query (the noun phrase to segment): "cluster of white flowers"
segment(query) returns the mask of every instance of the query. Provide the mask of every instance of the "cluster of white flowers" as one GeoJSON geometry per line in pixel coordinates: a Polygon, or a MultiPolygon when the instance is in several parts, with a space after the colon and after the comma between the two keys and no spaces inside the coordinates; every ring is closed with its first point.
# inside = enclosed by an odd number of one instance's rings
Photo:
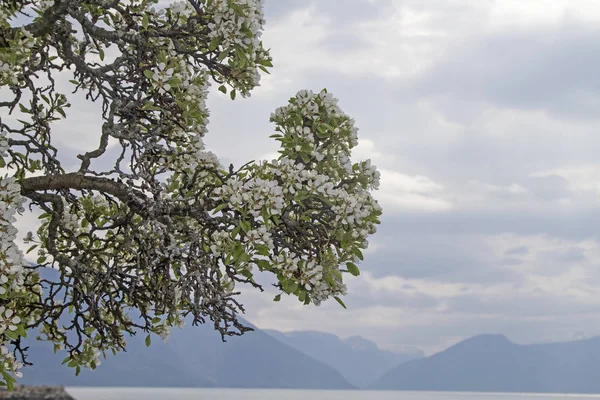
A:
{"type": "Polygon", "coordinates": [[[88,368],[92,368],[93,364],[95,367],[100,366],[101,362],[100,355],[101,357],[101,352],[94,340],[87,338],[84,342],[81,353],[77,357],[79,364],[88,368]]]}
{"type": "Polygon", "coordinates": [[[0,334],[3,334],[7,330],[11,331],[13,332],[17,330],[17,325],[21,323],[21,317],[16,314],[12,309],[6,309],[3,305],[0,309],[0,334]]]}
{"type": "Polygon", "coordinates": [[[17,212],[24,212],[23,206],[24,200],[20,194],[20,187],[14,178],[5,177],[0,179],[0,208],[1,212],[0,219],[0,275],[5,277],[0,280],[5,281],[0,287],[3,294],[10,290],[20,290],[23,282],[23,255],[14,241],[18,232],[13,224],[16,220],[15,216],[17,212]]]}
{"type": "Polygon", "coordinates": [[[274,247],[274,245],[271,234],[264,225],[263,225],[258,228],[247,232],[246,235],[248,242],[252,244],[261,244],[265,245],[268,249],[272,250],[274,247]]]}
{"type": "MultiPolygon", "coordinates": [[[[0,55],[0,86],[7,85],[17,85],[19,81],[19,77],[22,67],[19,62],[15,63],[14,60],[20,60],[27,57],[35,43],[36,40],[30,32],[24,28],[21,28],[15,36],[17,38],[14,43],[12,43],[8,50],[0,55]]],[[[3,15],[2,17],[8,17],[3,15]]]]}
{"type": "MultiPolygon", "coordinates": [[[[16,332],[24,322],[11,307],[14,303],[15,295],[24,290],[23,286],[24,280],[23,270],[24,262],[23,255],[15,242],[16,237],[18,232],[14,225],[16,212],[23,212],[24,199],[20,196],[20,187],[14,178],[10,177],[0,178],[0,295],[8,297],[9,301],[5,307],[0,307],[0,336],[6,338],[5,331],[16,332]]],[[[8,343],[4,343],[1,347],[0,361],[3,365],[5,371],[13,373],[16,378],[22,376],[18,370],[22,365],[16,361],[14,355],[7,350],[8,343]]],[[[0,143],[5,142],[7,138],[1,137],[0,143]]]]}
{"type": "Polygon", "coordinates": [[[166,342],[170,336],[171,332],[171,330],[169,326],[167,325],[161,325],[157,330],[160,337],[164,342],[166,342]]]}
{"type": "Polygon", "coordinates": [[[9,349],[5,343],[4,345],[0,345],[0,359],[2,363],[2,368],[6,371],[12,371],[15,378],[22,378],[23,374],[20,370],[23,366],[23,364],[17,361],[15,356],[9,349]]]}
{"type": "Polygon", "coordinates": [[[14,68],[10,64],[0,61],[0,83],[5,84],[18,85],[18,80],[17,75],[14,68]]]}
{"type": "MultiPolygon", "coordinates": [[[[210,249],[215,256],[225,257],[233,252],[238,242],[243,244],[243,251],[251,261],[240,263],[247,269],[256,264],[281,276],[287,282],[283,288],[318,305],[329,297],[347,293],[339,271],[340,264],[359,261],[356,250],[368,246],[367,236],[375,232],[381,208],[368,189],[378,189],[379,173],[369,160],[352,164],[349,150],[357,144],[357,131],[352,120],[339,109],[336,99],[325,91],[315,94],[309,91],[299,91],[288,106],[279,108],[272,116],[282,134],[283,151],[279,159],[249,166],[243,176],[233,175],[212,192],[214,204],[226,204],[229,209],[252,217],[255,225],[237,238],[231,238],[230,227],[212,233],[210,249]],[[311,215],[320,211],[307,209],[314,202],[304,203],[307,198],[324,202],[332,213],[324,217],[329,231],[321,233],[332,239],[314,237],[316,247],[309,252],[300,254],[283,245],[279,245],[276,254],[273,237],[277,229],[268,216],[283,215],[285,205],[293,205],[311,215]],[[337,243],[344,242],[346,247],[335,253],[329,246],[316,243],[327,243],[334,238],[337,243]],[[325,128],[315,128],[315,123],[323,123],[325,128]],[[307,116],[314,121],[306,123],[307,116]],[[311,158],[301,157],[308,154],[311,158]],[[267,255],[265,248],[272,254],[267,255]]],[[[222,285],[231,291],[235,284],[225,277],[222,285]]],[[[302,218],[296,212],[288,209],[287,219],[302,218]]],[[[305,237],[309,242],[314,238],[305,237]]]]}
{"type": "Polygon", "coordinates": [[[221,255],[227,253],[231,249],[232,241],[229,233],[225,231],[215,231],[211,236],[212,243],[210,247],[211,250],[214,255],[221,255]]]}
{"type": "Polygon", "coordinates": [[[347,286],[339,279],[334,278],[329,281],[325,280],[326,270],[323,266],[318,264],[313,260],[307,261],[292,252],[289,253],[282,253],[276,256],[272,257],[273,267],[287,279],[291,279],[302,285],[304,290],[311,294],[313,304],[319,305],[324,301],[332,296],[339,295],[345,295],[347,292],[347,286]]]}
{"type": "Polygon", "coordinates": [[[357,170],[356,172],[360,174],[366,178],[368,186],[375,190],[379,188],[380,182],[380,173],[372,163],[370,159],[369,159],[357,164],[357,170]]]}
{"type": "Polygon", "coordinates": [[[258,50],[264,22],[262,0],[214,0],[208,10],[213,16],[213,21],[208,25],[210,38],[218,37],[222,39],[222,45],[227,48],[237,45],[243,48],[248,48],[252,51],[258,50]],[[236,8],[242,10],[242,15],[238,14],[236,8]]]}
{"type": "Polygon", "coordinates": [[[4,158],[7,157],[8,153],[9,146],[7,138],[7,134],[5,130],[3,129],[1,130],[0,131],[0,158],[4,158]]]}
{"type": "Polygon", "coordinates": [[[64,213],[63,213],[61,221],[61,225],[63,228],[73,232],[77,234],[80,228],[80,219],[78,215],[69,213],[66,209],[65,209],[64,213]]]}
{"type": "Polygon", "coordinates": [[[155,86],[160,94],[163,94],[171,90],[171,86],[168,82],[173,76],[174,68],[168,68],[164,62],[160,62],[154,70],[152,78],[155,86]]]}
{"type": "Polygon", "coordinates": [[[247,88],[239,88],[244,96],[249,96],[249,89],[259,85],[260,75],[256,69],[255,62],[259,62],[266,54],[260,45],[264,21],[262,0],[213,0],[207,8],[208,12],[213,16],[213,22],[209,23],[209,38],[221,40],[221,46],[226,49],[242,49],[243,53],[249,57],[245,62],[247,68],[245,72],[251,87],[247,88]]]}
{"type": "Polygon", "coordinates": [[[267,180],[256,177],[250,179],[244,183],[237,177],[233,177],[225,182],[223,186],[214,190],[214,194],[218,196],[222,200],[227,202],[232,209],[242,211],[246,211],[254,217],[257,218],[261,216],[264,208],[271,215],[279,215],[284,206],[283,190],[276,180],[267,180]]]}
{"type": "Polygon", "coordinates": [[[181,0],[183,1],[176,1],[169,6],[169,8],[174,15],[179,16],[189,16],[192,12],[193,10],[189,2],[190,1],[185,1],[181,0]]]}
{"type": "Polygon", "coordinates": [[[53,6],[54,4],[54,0],[40,0],[38,4],[38,7],[43,10],[44,10],[53,6]]]}
{"type": "Polygon", "coordinates": [[[338,106],[338,100],[324,90],[317,94],[306,90],[300,90],[288,105],[278,108],[271,116],[271,121],[275,122],[286,136],[292,139],[287,147],[290,158],[296,158],[297,153],[305,153],[315,158],[316,162],[326,161],[332,168],[326,172],[336,179],[339,173],[352,173],[352,164],[350,160],[350,150],[358,144],[358,130],[354,124],[354,120],[346,115],[338,106]],[[313,125],[298,125],[306,116],[317,125],[316,131],[313,125]],[[320,140],[325,138],[334,140],[320,140]]]}

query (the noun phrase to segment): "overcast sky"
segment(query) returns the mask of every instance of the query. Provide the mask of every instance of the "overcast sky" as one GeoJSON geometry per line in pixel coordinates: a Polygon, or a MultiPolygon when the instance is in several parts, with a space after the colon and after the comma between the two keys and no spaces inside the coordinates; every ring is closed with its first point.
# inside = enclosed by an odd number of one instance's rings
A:
{"type": "MultiPolygon", "coordinates": [[[[212,115],[206,143],[224,162],[239,165],[253,159],[272,158],[277,149],[268,115],[301,89],[327,89],[340,99],[340,107],[357,121],[360,143],[354,159],[371,158],[382,172],[382,187],[376,195],[384,208],[382,224],[361,267],[362,276],[348,279],[347,311],[332,300],[320,307],[304,306],[289,298],[273,304],[272,293],[244,293],[248,319],[259,327],[282,330],[322,330],[343,336],[362,335],[389,349],[416,345],[431,354],[473,334],[501,332],[517,343],[547,342],[600,335],[600,131],[600,2],[590,0],[265,0],[266,30],[263,37],[265,46],[271,49],[275,67],[249,99],[231,100],[215,91],[209,100],[212,115]]],[[[97,145],[98,110],[74,107],[54,138],[77,154],[81,148],[97,145]]],[[[35,217],[22,220],[21,227],[28,226],[35,217]]]]}
{"type": "Polygon", "coordinates": [[[267,157],[278,149],[270,138],[269,113],[300,89],[327,89],[340,99],[340,106],[357,120],[360,144],[355,158],[372,158],[384,177],[378,196],[384,208],[383,223],[362,266],[361,278],[348,279],[347,311],[332,301],[318,308],[302,306],[293,300],[271,303],[271,296],[254,293],[245,296],[249,319],[260,327],[284,330],[318,329],[344,336],[359,334],[376,341],[381,347],[417,346],[431,352],[478,333],[503,333],[517,343],[556,341],[600,334],[600,156],[600,73],[600,4],[595,0],[343,0],[266,0],[265,47],[271,47],[275,68],[250,99],[232,102],[222,95],[210,98],[212,113],[208,145],[227,162],[267,157]]]}

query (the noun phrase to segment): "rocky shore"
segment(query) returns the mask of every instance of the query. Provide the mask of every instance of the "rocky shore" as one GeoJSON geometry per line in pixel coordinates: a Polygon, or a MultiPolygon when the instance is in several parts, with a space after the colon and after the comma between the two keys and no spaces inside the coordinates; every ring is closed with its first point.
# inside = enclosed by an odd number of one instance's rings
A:
{"type": "Polygon", "coordinates": [[[0,399],[23,400],[74,400],[64,389],[64,387],[58,386],[17,386],[14,391],[11,392],[5,389],[0,389],[0,399]]]}

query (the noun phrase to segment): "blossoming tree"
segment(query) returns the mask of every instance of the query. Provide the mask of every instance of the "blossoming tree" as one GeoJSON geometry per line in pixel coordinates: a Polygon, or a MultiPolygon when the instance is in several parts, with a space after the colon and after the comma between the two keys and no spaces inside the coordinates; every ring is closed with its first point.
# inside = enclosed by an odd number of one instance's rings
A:
{"type": "Polygon", "coordinates": [[[193,0],[164,4],[158,0],[5,0],[0,3],[0,166],[3,170],[0,182],[0,370],[5,385],[12,385],[27,357],[22,340],[28,333],[68,352],[64,362],[76,369],[99,366],[99,356],[125,348],[127,335],[143,332],[166,337],[170,329],[189,317],[196,324],[210,321],[223,337],[241,334],[250,329],[236,319],[243,310],[235,287],[243,284],[263,290],[254,278],[258,272],[270,273],[280,294],[292,295],[305,304],[318,304],[346,293],[342,272],[359,275],[357,264],[382,211],[369,192],[378,187],[379,175],[369,161],[353,163],[349,156],[358,139],[354,121],[340,110],[334,97],[326,92],[301,91],[270,116],[281,146],[278,160],[225,167],[203,145],[209,113],[205,102],[211,81],[225,94],[247,96],[273,64],[260,39],[264,21],[261,0],[193,0]],[[77,155],[77,164],[66,165],[52,136],[58,128],[56,122],[68,118],[69,93],[83,92],[88,100],[100,104],[103,122],[96,135],[86,131],[96,148],[77,155]],[[23,254],[17,244],[16,218],[27,212],[38,216],[37,232],[25,234],[23,254]],[[59,271],[55,280],[40,272],[43,267],[59,271]]]}

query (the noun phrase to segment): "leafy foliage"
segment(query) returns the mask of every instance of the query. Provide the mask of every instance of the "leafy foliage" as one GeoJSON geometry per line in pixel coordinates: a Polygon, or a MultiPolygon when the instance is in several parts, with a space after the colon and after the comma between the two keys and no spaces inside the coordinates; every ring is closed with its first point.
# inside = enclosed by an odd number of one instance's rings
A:
{"type": "Polygon", "coordinates": [[[351,149],[358,143],[354,121],[340,110],[334,97],[326,92],[301,91],[271,115],[281,147],[279,159],[268,162],[251,162],[239,168],[222,166],[215,155],[205,150],[203,142],[209,115],[205,102],[211,81],[218,83],[220,92],[247,97],[273,62],[260,41],[263,19],[261,0],[188,0],[161,7],[156,0],[66,0],[44,1],[14,0],[0,3],[0,77],[2,117],[0,121],[0,162],[8,174],[0,180],[0,334],[2,339],[0,371],[6,385],[12,385],[26,356],[20,340],[32,331],[70,354],[63,362],[79,372],[82,367],[96,368],[107,351],[117,352],[125,347],[125,335],[142,331],[168,338],[169,330],[191,315],[195,324],[211,321],[224,338],[250,330],[236,319],[244,309],[237,299],[236,285],[244,284],[263,289],[254,279],[258,271],[271,273],[281,293],[295,296],[305,304],[318,304],[332,296],[343,305],[339,296],[346,293],[341,272],[357,275],[368,235],[374,233],[382,211],[369,192],[379,185],[379,174],[369,161],[351,163],[351,149]],[[71,91],[85,93],[88,100],[102,104],[102,124],[96,149],[78,155],[79,166],[65,168],[51,137],[57,121],[68,119],[69,96],[58,91],[56,80],[70,74],[71,91]],[[28,265],[15,242],[17,232],[12,223],[26,210],[39,214],[39,229],[24,238],[37,265],[28,265]],[[59,279],[40,278],[39,270],[45,266],[59,271],[59,279]],[[97,167],[107,165],[109,142],[119,150],[110,168],[97,167]]]}

